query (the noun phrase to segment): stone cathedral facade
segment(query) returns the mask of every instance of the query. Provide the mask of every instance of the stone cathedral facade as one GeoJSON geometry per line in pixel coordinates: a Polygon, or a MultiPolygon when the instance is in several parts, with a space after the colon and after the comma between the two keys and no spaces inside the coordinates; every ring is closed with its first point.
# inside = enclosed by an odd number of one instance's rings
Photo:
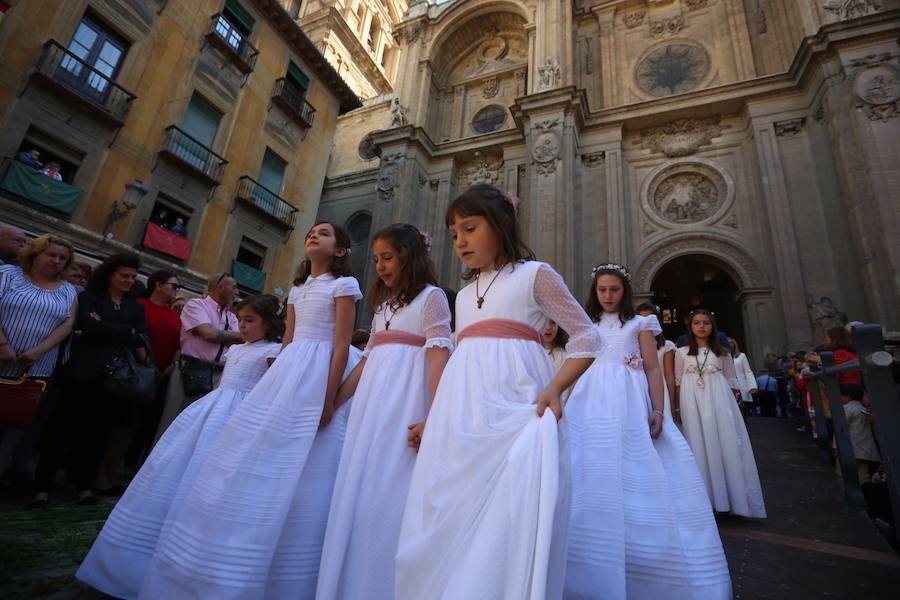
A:
{"type": "MultiPolygon", "coordinates": [[[[443,221],[447,204],[465,187],[482,181],[521,196],[520,219],[535,254],[559,270],[580,299],[588,293],[591,266],[610,259],[629,266],[638,300],[652,299],[663,308],[666,334],[676,335],[690,306],[710,304],[759,367],[767,354],[811,346],[827,327],[849,319],[883,323],[888,332],[900,327],[900,0],[475,0],[398,2],[344,1],[307,3],[345,18],[352,14],[366,69],[346,68],[350,85],[364,97],[364,106],[340,118],[318,215],[346,225],[354,238],[356,269],[365,284],[375,277],[367,255],[370,234],[397,220],[414,224],[433,233],[435,261],[442,284],[458,289],[460,269],[443,221]],[[375,48],[357,16],[374,11],[389,42],[375,48]],[[373,67],[375,84],[352,83],[373,67]]],[[[339,53],[352,58],[345,39],[339,53]]]]}

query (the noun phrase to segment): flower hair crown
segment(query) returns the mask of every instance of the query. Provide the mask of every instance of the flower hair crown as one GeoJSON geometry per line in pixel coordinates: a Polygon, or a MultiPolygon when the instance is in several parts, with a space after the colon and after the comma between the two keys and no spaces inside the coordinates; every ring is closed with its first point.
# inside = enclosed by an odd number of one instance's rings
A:
{"type": "Polygon", "coordinates": [[[431,252],[433,244],[433,239],[431,235],[426,231],[419,230],[419,234],[425,247],[427,253],[431,252]]]}
{"type": "Polygon", "coordinates": [[[631,282],[631,275],[627,269],[622,265],[615,263],[605,263],[607,264],[598,265],[592,269],[592,276],[602,271],[615,271],[619,273],[626,278],[627,281],[631,282]]]}

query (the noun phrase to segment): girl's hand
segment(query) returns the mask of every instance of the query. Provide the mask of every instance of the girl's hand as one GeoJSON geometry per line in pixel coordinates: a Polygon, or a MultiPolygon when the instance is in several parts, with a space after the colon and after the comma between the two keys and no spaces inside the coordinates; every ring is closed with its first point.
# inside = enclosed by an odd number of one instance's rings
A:
{"type": "Polygon", "coordinates": [[[332,402],[326,402],[323,407],[323,410],[320,419],[319,430],[323,429],[328,426],[331,421],[334,414],[334,406],[332,402]]]}
{"type": "Polygon", "coordinates": [[[651,438],[656,440],[660,435],[662,433],[663,419],[661,412],[657,411],[653,411],[650,416],[648,420],[651,438]]]}
{"type": "Polygon", "coordinates": [[[550,408],[556,418],[557,422],[563,418],[563,411],[561,401],[561,392],[550,386],[543,390],[539,396],[537,406],[537,412],[538,416],[543,417],[546,409],[550,408]]]}
{"type": "Polygon", "coordinates": [[[407,437],[408,447],[418,451],[420,447],[426,424],[427,420],[419,423],[409,425],[408,428],[409,433],[407,437]]]}
{"type": "Polygon", "coordinates": [[[26,370],[30,368],[33,364],[39,360],[43,353],[40,352],[33,348],[19,354],[17,359],[22,368],[26,370]]]}

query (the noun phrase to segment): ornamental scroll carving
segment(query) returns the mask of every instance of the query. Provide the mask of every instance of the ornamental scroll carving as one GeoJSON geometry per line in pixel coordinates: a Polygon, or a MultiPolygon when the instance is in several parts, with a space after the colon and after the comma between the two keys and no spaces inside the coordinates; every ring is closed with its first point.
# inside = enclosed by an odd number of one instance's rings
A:
{"type": "Polygon", "coordinates": [[[487,156],[476,150],[473,162],[466,165],[461,168],[461,172],[466,178],[469,185],[482,184],[486,184],[495,185],[499,179],[503,161],[499,157],[487,156]]]}
{"type": "Polygon", "coordinates": [[[658,38],[667,35],[673,35],[678,33],[685,27],[686,23],[685,19],[683,15],[675,15],[675,16],[657,21],[649,20],[649,30],[651,37],[658,38]]]}
{"type": "Polygon", "coordinates": [[[642,24],[646,15],[646,11],[642,10],[626,13],[623,17],[623,23],[627,29],[634,29],[642,24]]]}
{"type": "Polygon", "coordinates": [[[860,17],[879,11],[882,7],[880,1],[876,0],[826,0],[823,5],[824,10],[838,20],[845,20],[860,17]]]}
{"type": "Polygon", "coordinates": [[[543,176],[548,176],[556,172],[561,148],[561,142],[559,134],[556,129],[561,121],[557,118],[552,119],[546,119],[535,124],[535,129],[540,132],[535,135],[531,152],[536,171],[543,176]]]}
{"type": "Polygon", "coordinates": [[[641,132],[641,144],[644,149],[649,149],[654,152],[661,152],[670,158],[685,156],[693,154],[702,146],[711,143],[712,139],[721,135],[724,127],[719,124],[719,116],[705,119],[680,119],[662,126],[646,129],[641,132]]]}
{"type": "Polygon", "coordinates": [[[686,5],[687,9],[692,11],[695,10],[699,10],[707,6],[709,0],[684,0],[684,4],[686,5]]]}
{"type": "Polygon", "coordinates": [[[381,166],[376,186],[378,198],[383,202],[392,202],[395,197],[395,191],[398,186],[399,178],[400,164],[403,158],[403,153],[391,153],[393,154],[383,155],[381,161],[381,166]]]}

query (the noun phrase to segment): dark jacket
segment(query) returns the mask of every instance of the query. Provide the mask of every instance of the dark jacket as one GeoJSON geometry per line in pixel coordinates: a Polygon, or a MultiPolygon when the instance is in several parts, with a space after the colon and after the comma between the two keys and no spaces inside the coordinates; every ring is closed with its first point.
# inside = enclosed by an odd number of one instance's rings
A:
{"type": "Polygon", "coordinates": [[[147,335],[144,308],[137,300],[129,296],[123,298],[118,311],[107,293],[99,294],[90,290],[79,293],[77,318],[74,327],[70,357],[64,368],[64,373],[70,377],[87,378],[102,375],[107,372],[107,366],[114,355],[128,349],[134,349],[142,346],[140,334],[147,335]],[[100,320],[90,317],[91,313],[99,314],[100,320]]]}

